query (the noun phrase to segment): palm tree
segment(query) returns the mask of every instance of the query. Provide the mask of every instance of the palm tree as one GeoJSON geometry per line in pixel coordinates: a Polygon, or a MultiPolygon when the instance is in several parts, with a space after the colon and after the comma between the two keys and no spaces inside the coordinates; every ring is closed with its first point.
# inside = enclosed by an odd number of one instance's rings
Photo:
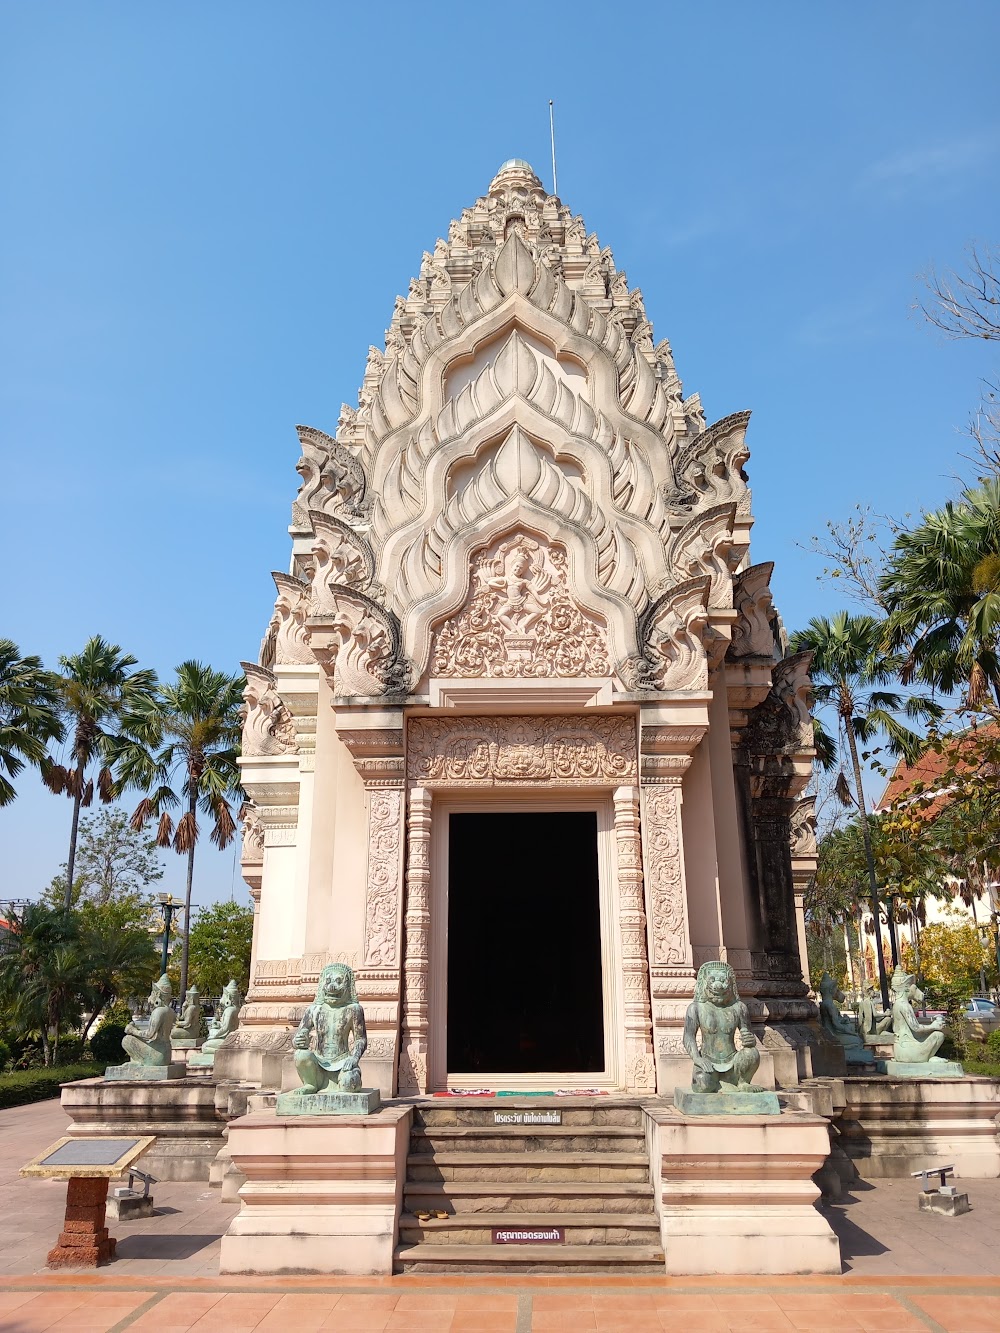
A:
{"type": "Polygon", "coordinates": [[[188,944],[195,850],[199,833],[197,810],[212,818],[211,841],[222,850],[233,840],[237,826],[229,803],[239,804],[243,798],[237,761],[241,736],[244,677],[227,675],[191,659],[176,668],[176,683],[159,689],[157,696],[128,717],[121,737],[113,746],[117,774],[116,793],[134,787],[151,793],[141,800],[132,817],[132,827],[139,832],[152,818],[157,820],[156,844],[188,856],[181,960],[180,999],[184,1001],[188,977],[188,944]],[[185,810],[176,825],[169,811],[179,805],[185,810]]]}
{"type": "Polygon", "coordinates": [[[84,1036],[89,1032],[105,1007],[115,999],[144,993],[159,974],[160,960],[149,931],[133,925],[123,927],[112,919],[94,914],[90,920],[84,919],[81,935],[81,950],[89,960],[85,996],[90,1012],[82,1028],[84,1036]]]}
{"type": "Polygon", "coordinates": [[[881,651],[886,629],[883,622],[869,615],[852,615],[841,610],[832,619],[813,617],[807,628],[791,636],[790,652],[810,651],[813,655],[810,668],[816,704],[830,706],[836,714],[840,749],[848,751],[854,789],[842,769],[836,785],[842,800],[857,807],[863,836],[883,1003],[889,1005],[888,984],[882,952],[879,919],[879,895],[869,822],[865,804],[859,747],[883,736],[889,752],[913,760],[921,748],[921,737],[899,721],[900,712],[913,721],[939,716],[942,709],[932,700],[922,696],[907,696],[882,688],[897,678],[900,660],[881,651]]]}
{"type": "Polygon", "coordinates": [[[880,585],[888,616],[886,640],[889,649],[909,652],[902,670],[904,684],[913,678],[946,692],[965,690],[969,705],[977,708],[991,691],[1000,704],[1000,479],[995,477],[964,491],[958,503],[949,501],[942,509],[926,514],[916,528],[897,537],[880,585]]]}
{"type": "Polygon", "coordinates": [[[132,671],[138,660],[96,635],[87,640],[82,653],[58,659],[62,670],[57,679],[60,712],[72,734],[69,766],[47,761],[42,768],[43,779],[52,791],[65,794],[74,802],[67,865],[65,911],[70,911],[81,807],[91,806],[95,789],[93,778],[88,778],[87,771],[96,760],[103,760],[97,776],[97,792],[105,803],[114,799],[114,781],[109,761],[111,743],[118,737],[124,716],[155,696],[156,673],[147,669],[132,671]]]}
{"type": "Polygon", "coordinates": [[[26,1032],[39,1031],[42,1041],[45,1064],[50,1065],[58,1059],[59,1026],[68,1016],[77,1019],[89,964],[79,946],[77,918],[37,902],[27,905],[21,912],[9,911],[9,928],[0,947],[0,1000],[14,1025],[26,1032]]]}
{"type": "Polygon", "coordinates": [[[55,678],[43,668],[41,660],[38,656],[21,657],[17,646],[11,639],[0,639],[0,808],[15,800],[16,792],[10,779],[16,777],[28,763],[41,767],[46,763],[48,742],[62,740],[63,728],[58,711],[58,694],[55,678]]]}

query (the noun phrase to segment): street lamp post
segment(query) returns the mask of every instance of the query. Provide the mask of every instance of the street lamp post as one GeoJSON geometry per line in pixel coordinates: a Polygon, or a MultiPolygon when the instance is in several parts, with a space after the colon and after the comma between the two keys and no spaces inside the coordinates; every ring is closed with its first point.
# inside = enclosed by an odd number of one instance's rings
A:
{"type": "Polygon", "coordinates": [[[171,924],[175,914],[183,910],[183,902],[175,901],[172,894],[162,892],[157,896],[164,923],[161,962],[161,974],[166,973],[168,965],[169,948],[171,924]]]}

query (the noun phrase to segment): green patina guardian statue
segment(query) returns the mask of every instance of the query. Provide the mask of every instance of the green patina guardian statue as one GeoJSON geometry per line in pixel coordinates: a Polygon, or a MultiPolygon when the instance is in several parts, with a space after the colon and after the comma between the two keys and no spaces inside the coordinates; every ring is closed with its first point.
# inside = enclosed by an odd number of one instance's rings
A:
{"type": "Polygon", "coordinates": [[[196,1043],[200,1036],[202,1019],[200,997],[197,987],[193,986],[188,990],[179,1020],[174,1026],[171,1035],[172,1044],[176,1046],[183,1042],[196,1043]]]}
{"type": "Polygon", "coordinates": [[[944,1059],[936,1054],[945,1040],[945,1019],[939,1016],[927,1024],[920,1024],[912,1005],[924,1000],[923,992],[917,987],[915,977],[898,966],[891,980],[891,1007],[894,1048],[893,1059],[886,1061],[887,1075],[899,1077],[963,1077],[965,1071],[960,1063],[944,1059]]]}
{"type": "Polygon", "coordinates": [[[189,1058],[188,1067],[192,1069],[213,1069],[216,1053],[231,1033],[236,1031],[239,1025],[239,1013],[241,1005],[241,995],[236,981],[232,978],[224,989],[217,1010],[218,1016],[209,1023],[207,1037],[199,1051],[195,1051],[189,1058]]]}
{"type": "Polygon", "coordinates": [[[148,1001],[151,1013],[145,1030],[131,1022],[126,1027],[122,1045],[129,1059],[125,1064],[108,1067],[104,1076],[106,1080],[183,1078],[186,1066],[171,1062],[172,1049],[171,1038],[176,1016],[170,1005],[172,987],[167,975],[163,974],[153,985],[148,1001]]]}
{"type": "Polygon", "coordinates": [[[315,1000],[306,1010],[292,1040],[294,1065],[303,1086],[293,1092],[281,1094],[277,1101],[277,1114],[367,1114],[378,1107],[380,1100],[378,1090],[362,1089],[359,1063],[367,1047],[367,1034],[363,1009],[358,1001],[353,970],[347,964],[335,963],[326,966],[320,975],[315,1000]]]}
{"type": "Polygon", "coordinates": [[[846,1062],[856,1064],[871,1064],[874,1060],[873,1054],[868,1050],[854,1023],[844,1017],[840,1009],[840,1003],[845,997],[837,982],[828,972],[824,972],[820,982],[820,1015],[822,1025],[827,1034],[839,1043],[844,1049],[846,1062]]]}
{"type": "Polygon", "coordinates": [[[734,970],[723,961],[709,961],[701,965],[697,976],[694,999],[688,1008],[685,1020],[683,1044],[694,1065],[691,1090],[675,1090],[675,1106],[685,1114],[777,1114],[781,1111],[775,1093],[752,1085],[752,1080],[760,1065],[760,1056],[746,1005],[739,997],[734,970]],[[740,1035],[740,1047],[736,1043],[736,1032],[740,1035]]]}

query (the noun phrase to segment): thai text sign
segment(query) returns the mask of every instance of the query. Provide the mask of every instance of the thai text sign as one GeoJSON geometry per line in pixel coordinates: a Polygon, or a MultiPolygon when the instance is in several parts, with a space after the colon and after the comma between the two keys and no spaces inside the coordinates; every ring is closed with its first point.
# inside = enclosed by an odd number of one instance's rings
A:
{"type": "Polygon", "coordinates": [[[493,1115],[493,1124],[499,1126],[514,1125],[545,1126],[562,1124],[562,1110],[512,1110],[508,1111],[494,1110],[493,1115]]]}
{"type": "Polygon", "coordinates": [[[540,1228],[536,1227],[504,1227],[492,1229],[492,1242],[499,1245],[512,1244],[536,1244],[563,1243],[565,1239],[565,1228],[561,1227],[540,1228]]]}

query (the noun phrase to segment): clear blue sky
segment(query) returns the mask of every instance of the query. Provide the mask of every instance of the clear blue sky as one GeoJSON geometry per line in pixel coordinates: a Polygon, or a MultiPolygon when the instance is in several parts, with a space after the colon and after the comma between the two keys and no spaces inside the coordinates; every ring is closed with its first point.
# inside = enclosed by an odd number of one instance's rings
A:
{"type": "MultiPolygon", "coordinates": [[[[190,655],[227,669],[255,656],[273,596],[269,570],[286,568],[298,421],[333,430],[342,401],[355,402],[369,343],[380,343],[394,303],[449,220],[484,191],[502,159],[526,156],[549,183],[548,97],[556,99],[560,191],[642,289],[658,337],[670,337],[686,392],[700,391],[710,420],[750,407],[755,560],[776,560],[774,587],[788,627],[837,607],[836,589],[817,583],[818,563],[796,547],[861,500],[896,514],[938,504],[954,487],[963,425],[993,364],[990,346],[945,342],[910,311],[928,265],[958,264],[970,239],[997,242],[1000,109],[988,60],[1000,37],[997,0],[739,3],[429,5],[177,0],[170,4],[9,2],[0,8],[0,538],[6,575],[0,631],[50,663],[100,632],[165,674],[190,655]]],[[[36,893],[65,857],[70,805],[23,780],[19,800],[0,814],[1,896],[36,893]]],[[[202,903],[230,893],[235,861],[203,843],[194,895],[202,903]]],[[[170,854],[164,888],[182,885],[181,860],[170,854]]]]}

